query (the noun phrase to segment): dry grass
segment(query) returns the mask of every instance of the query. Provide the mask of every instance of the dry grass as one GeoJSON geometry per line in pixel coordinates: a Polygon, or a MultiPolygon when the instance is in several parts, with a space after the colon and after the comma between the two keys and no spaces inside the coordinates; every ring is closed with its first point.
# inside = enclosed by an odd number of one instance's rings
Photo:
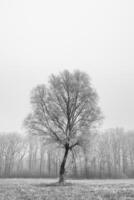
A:
{"type": "Polygon", "coordinates": [[[0,200],[134,200],[134,180],[96,180],[68,181],[66,185],[62,186],[58,186],[57,184],[52,184],[56,182],[56,180],[37,179],[0,179],[0,200]]]}

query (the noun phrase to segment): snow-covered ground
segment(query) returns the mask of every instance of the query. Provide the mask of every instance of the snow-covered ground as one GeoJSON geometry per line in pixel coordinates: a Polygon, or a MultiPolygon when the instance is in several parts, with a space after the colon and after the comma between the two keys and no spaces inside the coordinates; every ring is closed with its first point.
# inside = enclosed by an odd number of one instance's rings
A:
{"type": "Polygon", "coordinates": [[[55,184],[57,180],[51,179],[0,179],[0,200],[134,200],[134,181],[133,179],[129,180],[68,180],[66,185],[64,186],[59,186],[55,184]]]}

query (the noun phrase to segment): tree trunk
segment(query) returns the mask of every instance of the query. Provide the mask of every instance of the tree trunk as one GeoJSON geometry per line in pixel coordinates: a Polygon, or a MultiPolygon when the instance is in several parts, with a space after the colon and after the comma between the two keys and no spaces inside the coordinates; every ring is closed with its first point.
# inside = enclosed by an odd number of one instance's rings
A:
{"type": "Polygon", "coordinates": [[[67,144],[65,147],[65,151],[63,159],[60,167],[59,178],[59,183],[64,183],[65,167],[65,166],[68,154],[69,150],[69,148],[67,144]]]}

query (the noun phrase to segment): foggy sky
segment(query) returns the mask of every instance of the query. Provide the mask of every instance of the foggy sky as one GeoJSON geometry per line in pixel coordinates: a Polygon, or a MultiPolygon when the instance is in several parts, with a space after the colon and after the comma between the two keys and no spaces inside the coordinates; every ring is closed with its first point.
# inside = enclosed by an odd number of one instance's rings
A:
{"type": "Polygon", "coordinates": [[[61,0],[53,1],[55,0],[25,0],[21,1],[15,0],[0,0],[0,131],[21,131],[22,123],[24,119],[30,111],[30,92],[32,88],[41,83],[47,83],[48,77],[51,73],[57,73],[65,69],[72,71],[75,69],[79,69],[88,73],[92,80],[92,82],[97,91],[100,98],[100,105],[105,118],[103,124],[102,128],[119,127],[123,127],[127,129],[134,129],[134,68],[134,27],[133,23],[134,19],[134,11],[133,13],[134,4],[132,0],[98,0],[94,1],[84,0],[80,1],[72,0],[65,1],[61,0]]]}

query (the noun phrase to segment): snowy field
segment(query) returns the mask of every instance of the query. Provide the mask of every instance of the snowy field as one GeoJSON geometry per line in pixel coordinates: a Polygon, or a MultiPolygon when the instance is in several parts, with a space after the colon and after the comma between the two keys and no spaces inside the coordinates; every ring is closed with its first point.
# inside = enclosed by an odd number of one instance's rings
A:
{"type": "Polygon", "coordinates": [[[0,200],[134,200],[134,180],[73,180],[69,180],[65,186],[58,186],[54,183],[58,180],[38,179],[0,179],[0,200]]]}

